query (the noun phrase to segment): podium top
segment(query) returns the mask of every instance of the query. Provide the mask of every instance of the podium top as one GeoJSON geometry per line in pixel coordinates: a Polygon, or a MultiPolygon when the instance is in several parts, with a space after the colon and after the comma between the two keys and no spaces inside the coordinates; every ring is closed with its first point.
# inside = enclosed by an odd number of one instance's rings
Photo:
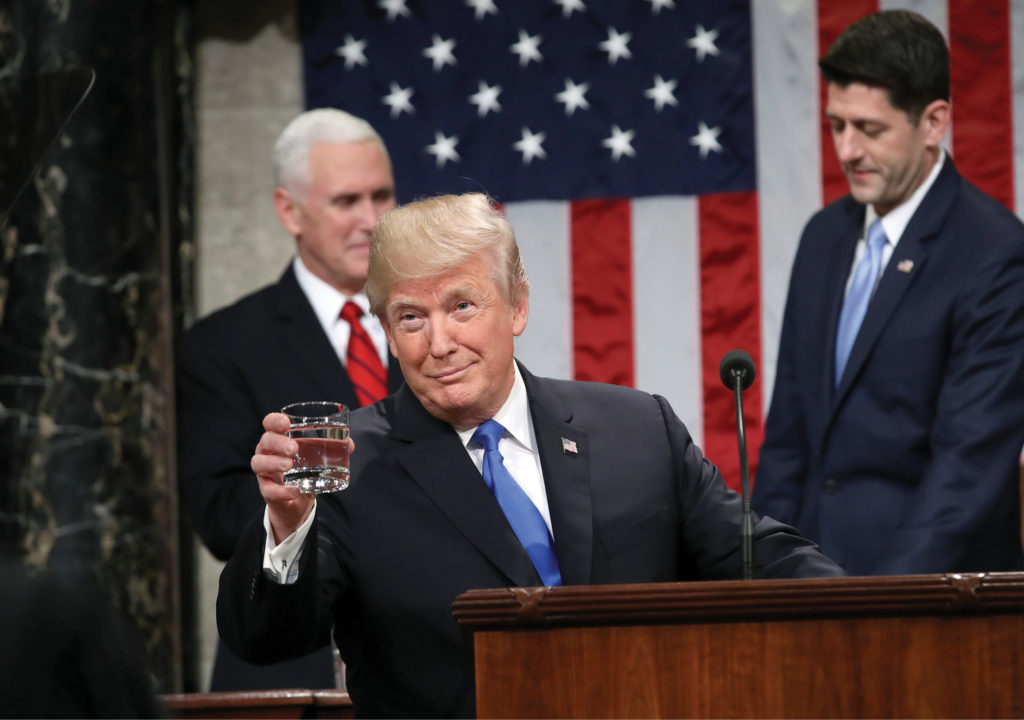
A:
{"type": "Polygon", "coordinates": [[[716,581],[615,585],[518,588],[471,590],[459,595],[453,606],[454,617],[465,630],[472,631],[503,627],[657,624],[667,622],[716,622],[856,616],[890,616],[995,613],[1018,613],[1024,610],[1024,572],[829,578],[792,580],[716,581]]]}

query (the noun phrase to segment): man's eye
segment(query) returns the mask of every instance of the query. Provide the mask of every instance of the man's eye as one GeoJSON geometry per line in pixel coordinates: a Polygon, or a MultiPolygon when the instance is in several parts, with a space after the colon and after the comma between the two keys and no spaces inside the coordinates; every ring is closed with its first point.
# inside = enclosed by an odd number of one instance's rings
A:
{"type": "Polygon", "coordinates": [[[467,301],[462,301],[457,304],[456,307],[457,310],[466,310],[470,308],[472,304],[467,301]]]}

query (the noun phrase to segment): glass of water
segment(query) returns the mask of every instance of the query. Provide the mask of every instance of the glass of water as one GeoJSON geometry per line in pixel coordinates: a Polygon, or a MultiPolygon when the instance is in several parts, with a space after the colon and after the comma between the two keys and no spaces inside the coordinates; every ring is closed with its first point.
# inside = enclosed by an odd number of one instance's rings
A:
{"type": "Polygon", "coordinates": [[[294,457],[293,467],[284,473],[284,484],[297,486],[302,493],[311,494],[329,493],[345,489],[349,483],[349,410],[345,405],[335,402],[316,401],[289,404],[280,410],[289,417],[290,426],[286,435],[297,442],[298,450],[294,457]]]}

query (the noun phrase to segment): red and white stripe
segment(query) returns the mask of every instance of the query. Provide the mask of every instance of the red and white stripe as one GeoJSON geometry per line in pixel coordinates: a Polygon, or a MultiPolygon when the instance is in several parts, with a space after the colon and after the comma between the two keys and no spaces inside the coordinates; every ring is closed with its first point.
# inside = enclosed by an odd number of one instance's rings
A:
{"type": "Polygon", "coordinates": [[[816,63],[821,51],[851,22],[878,9],[909,8],[931,19],[951,42],[954,122],[947,143],[961,172],[988,193],[1014,208],[1024,208],[1024,62],[1013,63],[1014,51],[1024,48],[1024,0],[753,0],[752,7],[758,174],[758,192],[696,197],[669,197],[638,200],[510,203],[504,208],[516,232],[531,281],[531,315],[525,334],[517,341],[517,355],[535,374],[612,382],[664,394],[733,488],[740,484],[732,396],[719,381],[718,365],[723,353],[736,347],[749,351],[757,363],[758,379],[745,395],[747,436],[751,465],[755,469],[764,416],[773,383],[779,333],[790,267],[802,227],[814,210],[847,192],[821,113],[823,89],[816,63]]]}

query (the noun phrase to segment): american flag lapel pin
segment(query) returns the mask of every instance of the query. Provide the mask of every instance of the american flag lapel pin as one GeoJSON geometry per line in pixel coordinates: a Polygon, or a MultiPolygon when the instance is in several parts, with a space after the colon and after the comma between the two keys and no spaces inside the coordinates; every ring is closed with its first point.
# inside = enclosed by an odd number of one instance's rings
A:
{"type": "Polygon", "coordinates": [[[903,273],[910,273],[914,266],[914,261],[910,259],[905,259],[900,261],[897,265],[897,270],[903,273]]]}
{"type": "Polygon", "coordinates": [[[567,454],[570,453],[574,454],[578,454],[578,448],[576,442],[563,437],[561,439],[563,454],[567,454]]]}

